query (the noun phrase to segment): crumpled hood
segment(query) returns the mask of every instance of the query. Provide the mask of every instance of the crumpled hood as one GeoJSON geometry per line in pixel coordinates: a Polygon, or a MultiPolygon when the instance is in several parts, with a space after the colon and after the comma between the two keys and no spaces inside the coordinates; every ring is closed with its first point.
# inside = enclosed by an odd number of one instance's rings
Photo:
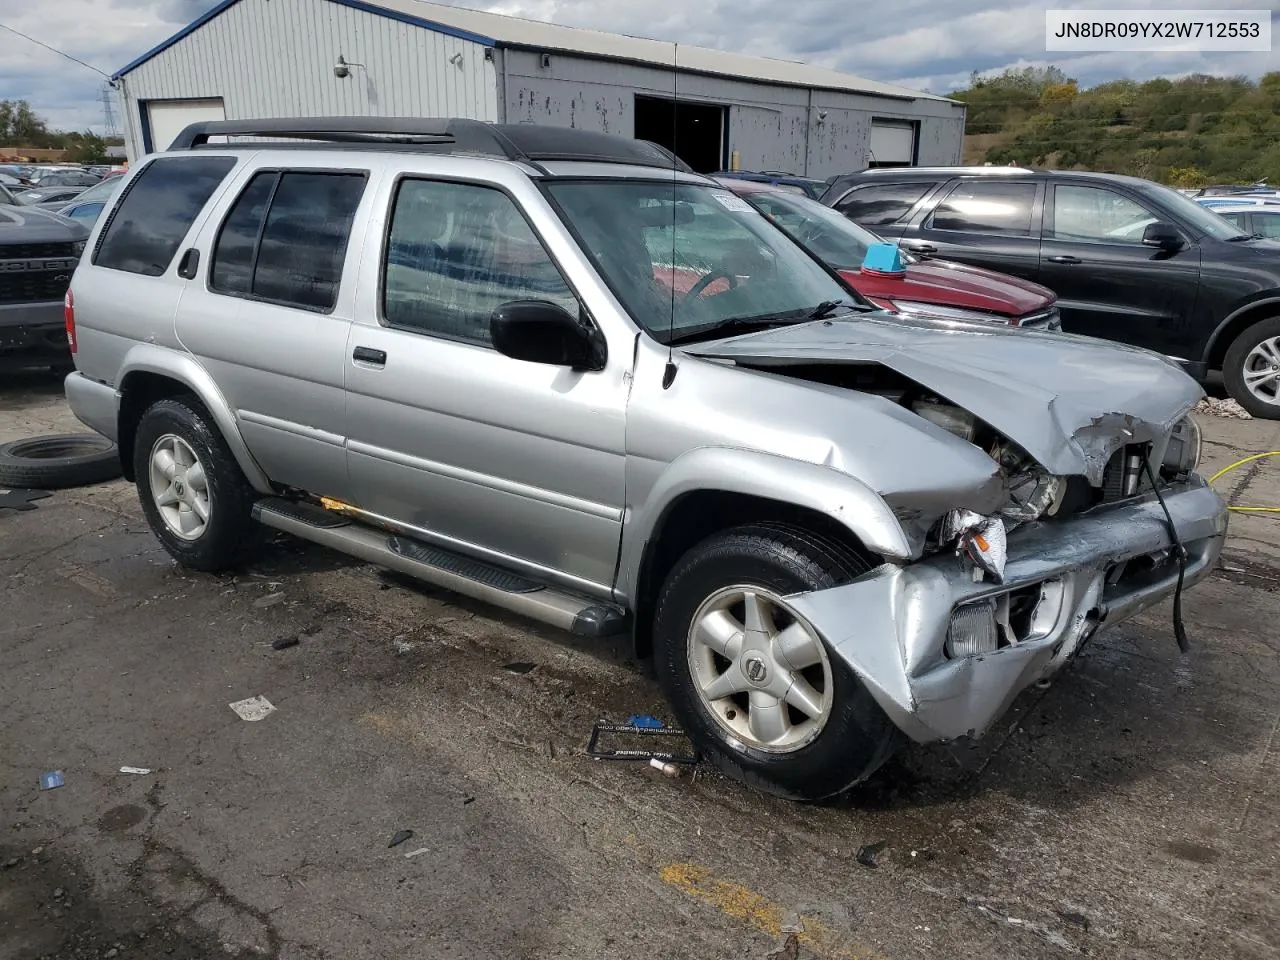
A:
{"type": "Polygon", "coordinates": [[[1172,361],[1144,350],[1085,337],[987,325],[871,315],[811,322],[680,348],[692,355],[729,359],[756,369],[818,363],[878,364],[898,372],[970,412],[1018,444],[1051,473],[1084,476],[1099,486],[1109,456],[1126,444],[1159,440],[1204,396],[1200,386],[1172,361]]]}

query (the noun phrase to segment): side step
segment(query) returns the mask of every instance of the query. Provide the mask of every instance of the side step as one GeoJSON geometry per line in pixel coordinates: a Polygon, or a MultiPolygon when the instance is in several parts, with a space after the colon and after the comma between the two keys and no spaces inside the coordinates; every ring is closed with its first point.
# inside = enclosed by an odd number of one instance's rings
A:
{"type": "Polygon", "coordinates": [[[253,518],[265,525],[432,584],[585,637],[613,636],[629,629],[629,619],[621,608],[560,590],[501,567],[401,535],[391,535],[315,505],[281,498],[268,498],[254,503],[253,518]]]}

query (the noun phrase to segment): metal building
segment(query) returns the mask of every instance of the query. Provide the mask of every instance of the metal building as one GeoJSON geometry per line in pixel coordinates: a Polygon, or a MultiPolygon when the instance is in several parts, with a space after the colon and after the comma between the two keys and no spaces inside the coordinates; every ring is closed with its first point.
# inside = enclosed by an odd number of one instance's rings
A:
{"type": "Polygon", "coordinates": [[[330,115],[453,116],[486,120],[563,125],[635,136],[672,146],[692,167],[706,172],[733,167],[824,177],[872,166],[958,164],[964,127],[964,105],[945,98],[790,61],[752,57],[555,25],[416,0],[224,0],[205,15],[119,71],[113,79],[121,98],[131,159],[167,147],[182,126],[197,120],[330,115]]]}

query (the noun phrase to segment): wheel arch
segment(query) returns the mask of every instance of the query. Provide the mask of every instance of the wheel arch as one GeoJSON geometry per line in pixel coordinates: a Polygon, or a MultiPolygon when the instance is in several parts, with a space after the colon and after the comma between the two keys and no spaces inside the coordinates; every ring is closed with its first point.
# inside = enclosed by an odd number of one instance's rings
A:
{"type": "Polygon", "coordinates": [[[1203,358],[1209,369],[1221,369],[1227,351],[1236,338],[1245,330],[1254,324],[1273,317],[1280,317],[1280,292],[1249,303],[1236,309],[1221,322],[1209,337],[1203,354],[1203,358]]]}
{"type": "Polygon", "coordinates": [[[192,357],[148,344],[133,347],[126,356],[117,388],[120,398],[118,413],[117,434],[125,478],[134,480],[132,465],[134,437],[138,423],[146,409],[160,399],[184,396],[195,400],[206,410],[250,484],[259,493],[269,494],[274,492],[268,477],[252,456],[240,433],[234,413],[207,371],[192,357]]]}
{"type": "Polygon", "coordinates": [[[832,468],[744,450],[705,448],[688,453],[669,466],[643,506],[630,516],[623,537],[616,596],[632,610],[636,655],[647,656],[651,648],[652,610],[658,589],[671,566],[694,544],[722,530],[749,523],[783,522],[876,558],[906,560],[912,556],[911,545],[888,504],[865,484],[832,468]]]}

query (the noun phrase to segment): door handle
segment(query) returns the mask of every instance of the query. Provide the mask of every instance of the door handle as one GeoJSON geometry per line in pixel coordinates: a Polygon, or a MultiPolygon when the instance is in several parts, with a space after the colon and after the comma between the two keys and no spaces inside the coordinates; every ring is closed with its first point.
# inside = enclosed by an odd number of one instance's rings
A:
{"type": "Polygon", "coordinates": [[[354,348],[352,356],[355,361],[378,366],[384,366],[387,359],[386,351],[360,346],[354,348]]]}
{"type": "Polygon", "coordinates": [[[934,245],[927,243],[909,243],[905,245],[909,251],[923,254],[936,253],[937,249],[934,245]]]}
{"type": "Polygon", "coordinates": [[[1058,255],[1047,258],[1049,262],[1058,264],[1071,265],[1081,264],[1083,261],[1079,258],[1072,255],[1058,255]]]}
{"type": "Polygon", "coordinates": [[[196,248],[190,248],[185,251],[177,269],[177,274],[184,279],[193,279],[197,273],[200,259],[199,252],[196,248]]]}

